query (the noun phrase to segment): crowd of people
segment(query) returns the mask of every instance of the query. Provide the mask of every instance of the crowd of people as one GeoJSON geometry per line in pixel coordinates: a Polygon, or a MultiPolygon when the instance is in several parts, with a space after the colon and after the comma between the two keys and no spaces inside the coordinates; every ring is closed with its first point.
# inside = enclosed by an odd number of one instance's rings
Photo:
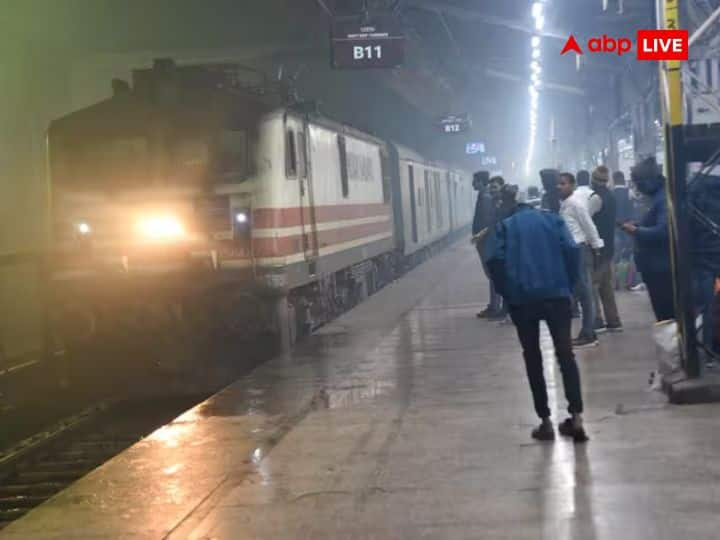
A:
{"type": "MultiPolygon", "coordinates": [[[[506,183],[502,177],[477,172],[473,183],[478,195],[473,227],[473,239],[490,285],[490,302],[477,317],[497,321],[511,320],[516,327],[522,348],[536,412],[542,421],[531,435],[538,440],[552,440],[556,435],[551,420],[540,345],[540,322],[545,320],[553,341],[562,376],[570,417],[559,425],[560,433],[582,443],[588,439],[582,420],[583,405],[580,377],[573,350],[598,346],[598,334],[623,332],[623,324],[615,297],[617,269],[637,268],[634,280],[627,279],[620,285],[630,288],[642,279],[657,321],[675,319],[669,229],[664,176],[653,158],[649,158],[632,167],[630,187],[621,171],[613,172],[601,164],[591,172],[582,170],[575,174],[549,169],[539,171],[543,189],[539,206],[518,201],[518,187],[506,183]],[[579,333],[572,338],[572,317],[581,317],[579,333]]],[[[715,266],[705,272],[697,272],[696,283],[699,311],[707,313],[705,342],[713,344],[710,305],[714,294],[715,266]]],[[[720,239],[713,243],[718,249],[709,251],[720,260],[720,239]]],[[[719,178],[716,187],[720,193],[719,178]]]]}

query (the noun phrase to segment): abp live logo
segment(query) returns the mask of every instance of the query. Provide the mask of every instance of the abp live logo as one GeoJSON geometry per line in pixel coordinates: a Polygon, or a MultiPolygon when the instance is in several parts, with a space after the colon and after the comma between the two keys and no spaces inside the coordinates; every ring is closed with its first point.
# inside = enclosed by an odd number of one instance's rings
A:
{"type": "MultiPolygon", "coordinates": [[[[689,36],[687,30],[638,30],[636,45],[636,51],[637,59],[643,61],[659,61],[688,60],[689,52],[689,36]]],[[[631,51],[633,44],[632,40],[628,38],[615,38],[604,35],[602,37],[590,38],[587,43],[587,51],[594,53],[613,53],[621,56],[631,51]]],[[[573,51],[580,55],[584,54],[583,50],[575,37],[571,34],[562,50],[561,55],[573,51]]]]}

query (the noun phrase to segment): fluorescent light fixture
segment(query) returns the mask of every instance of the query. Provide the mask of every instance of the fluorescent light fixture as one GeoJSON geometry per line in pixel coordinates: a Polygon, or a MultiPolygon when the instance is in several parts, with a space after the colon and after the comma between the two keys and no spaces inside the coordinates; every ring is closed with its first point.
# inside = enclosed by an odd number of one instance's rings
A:
{"type": "Polygon", "coordinates": [[[541,49],[536,48],[532,50],[532,58],[536,60],[540,58],[541,55],[540,50],[541,49]]]}
{"type": "Polygon", "coordinates": [[[545,16],[541,15],[535,19],[535,26],[536,30],[541,31],[543,30],[545,22],[544,17],[545,16]]]}
{"type": "Polygon", "coordinates": [[[531,39],[531,44],[533,48],[539,47],[540,43],[540,37],[538,36],[533,36],[531,39]]]}
{"type": "Polygon", "coordinates": [[[532,16],[535,18],[541,17],[543,12],[543,7],[542,3],[536,1],[536,2],[533,3],[532,8],[532,16]]]}
{"type": "Polygon", "coordinates": [[[531,70],[538,72],[542,71],[541,70],[541,67],[538,61],[534,60],[533,60],[530,65],[531,70]]]}

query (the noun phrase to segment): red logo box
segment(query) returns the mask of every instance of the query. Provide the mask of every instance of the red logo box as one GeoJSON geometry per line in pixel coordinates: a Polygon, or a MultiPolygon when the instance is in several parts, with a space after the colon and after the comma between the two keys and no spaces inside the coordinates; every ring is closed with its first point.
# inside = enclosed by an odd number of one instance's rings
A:
{"type": "Polygon", "coordinates": [[[676,61],[688,60],[689,50],[689,37],[688,30],[638,30],[637,35],[637,59],[648,61],[665,61],[678,60],[676,61]]]}

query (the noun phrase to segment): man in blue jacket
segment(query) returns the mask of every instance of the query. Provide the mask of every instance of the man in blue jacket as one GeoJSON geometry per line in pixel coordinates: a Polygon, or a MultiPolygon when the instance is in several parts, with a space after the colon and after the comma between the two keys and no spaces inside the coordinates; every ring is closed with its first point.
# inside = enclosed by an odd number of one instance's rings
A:
{"type": "Polygon", "coordinates": [[[494,249],[488,260],[488,267],[498,290],[506,301],[522,347],[535,409],[542,422],[532,433],[532,437],[539,440],[554,440],[555,434],[551,420],[540,342],[540,321],[545,320],[551,334],[562,375],[564,388],[571,416],[559,426],[560,433],[582,443],[588,440],[582,421],[583,406],[580,377],[573,351],[571,331],[571,295],[579,274],[579,249],[561,217],[552,213],[538,210],[520,203],[511,215],[497,225],[494,234],[494,249]]]}

